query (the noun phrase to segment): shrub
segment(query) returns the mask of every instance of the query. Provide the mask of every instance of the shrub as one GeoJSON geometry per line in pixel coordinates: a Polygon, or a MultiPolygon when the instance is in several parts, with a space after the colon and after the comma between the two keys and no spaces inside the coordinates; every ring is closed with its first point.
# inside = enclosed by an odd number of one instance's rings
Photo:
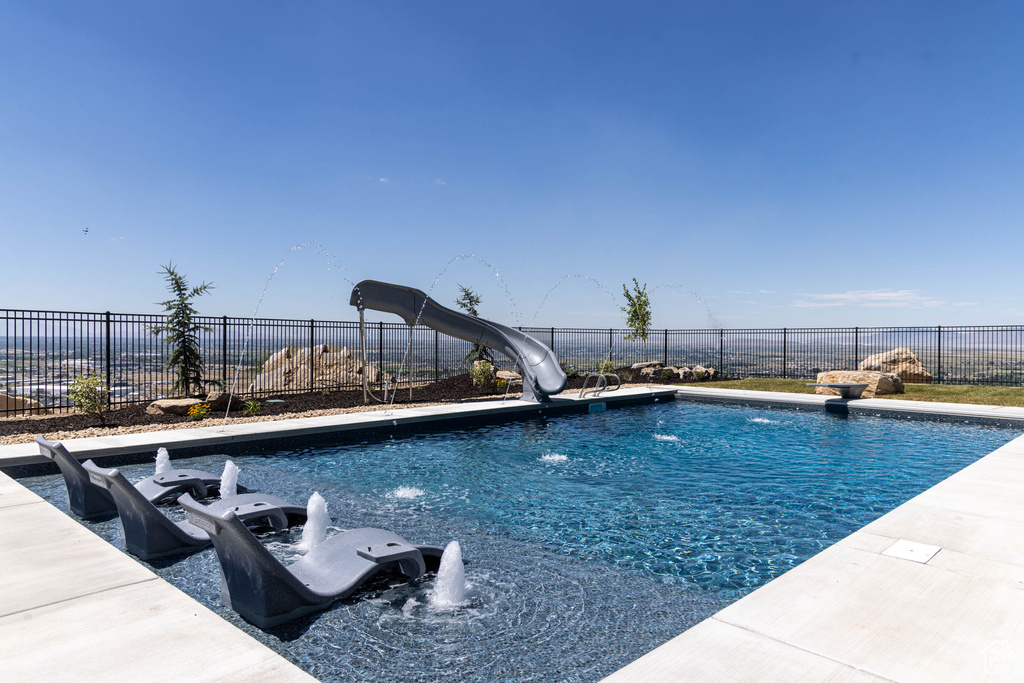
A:
{"type": "Polygon", "coordinates": [[[574,379],[580,377],[580,372],[575,368],[564,363],[559,363],[562,370],[566,375],[568,379],[574,379]]]}
{"type": "Polygon", "coordinates": [[[695,374],[695,380],[698,382],[704,382],[707,378],[707,373],[704,371],[696,371],[695,374]]]}
{"type": "Polygon", "coordinates": [[[188,416],[190,420],[196,421],[200,421],[206,418],[210,412],[210,406],[204,402],[199,404],[196,404],[190,407],[188,411],[188,416]]]}
{"type": "Polygon", "coordinates": [[[249,399],[244,402],[243,412],[250,416],[255,416],[258,412],[260,407],[260,403],[255,399],[249,399]]]}
{"type": "Polygon", "coordinates": [[[488,391],[493,391],[496,385],[494,368],[492,364],[486,361],[476,361],[472,366],[469,373],[474,387],[481,390],[488,391]]]}
{"type": "Polygon", "coordinates": [[[498,392],[502,392],[506,390],[508,386],[508,381],[502,378],[498,378],[495,383],[496,389],[498,392]]]}
{"type": "Polygon", "coordinates": [[[613,374],[615,371],[615,364],[609,358],[600,362],[597,368],[597,372],[602,373],[606,373],[613,374]]]}
{"type": "Polygon", "coordinates": [[[672,381],[679,378],[673,371],[666,369],[660,370],[660,376],[661,380],[665,382],[672,381]]]}
{"type": "Polygon", "coordinates": [[[108,396],[105,377],[101,375],[86,375],[77,377],[70,384],[69,396],[75,408],[84,414],[99,420],[101,424],[105,422],[104,412],[107,408],[108,396]]]}
{"type": "Polygon", "coordinates": [[[633,278],[633,293],[623,284],[623,292],[628,304],[620,310],[628,315],[626,324],[632,331],[623,338],[627,340],[642,339],[644,360],[647,361],[647,340],[649,336],[652,318],[649,296],[646,290],[646,283],[641,287],[635,278],[633,278]]]}
{"type": "Polygon", "coordinates": [[[633,379],[633,372],[630,370],[625,370],[619,373],[621,382],[631,382],[633,379]]]}

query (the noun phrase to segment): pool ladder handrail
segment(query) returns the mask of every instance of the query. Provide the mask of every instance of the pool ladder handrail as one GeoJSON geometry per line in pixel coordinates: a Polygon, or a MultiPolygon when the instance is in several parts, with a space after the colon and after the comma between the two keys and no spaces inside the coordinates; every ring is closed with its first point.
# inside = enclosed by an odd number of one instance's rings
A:
{"type": "Polygon", "coordinates": [[[587,386],[591,377],[597,378],[595,385],[591,390],[593,396],[597,397],[604,391],[615,391],[621,388],[621,380],[617,374],[613,373],[605,373],[591,372],[585,378],[584,383],[579,395],[580,399],[584,397],[587,390],[587,386]],[[616,381],[616,387],[607,389],[608,377],[613,377],[616,381]]]}

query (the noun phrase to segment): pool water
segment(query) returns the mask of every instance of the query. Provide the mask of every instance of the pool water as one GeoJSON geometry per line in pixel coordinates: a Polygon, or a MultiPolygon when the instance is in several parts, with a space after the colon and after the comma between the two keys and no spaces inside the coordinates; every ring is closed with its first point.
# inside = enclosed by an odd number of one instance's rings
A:
{"type": "MultiPolygon", "coordinates": [[[[461,541],[470,586],[468,603],[455,610],[436,610],[429,605],[432,574],[410,584],[383,582],[325,612],[264,632],[249,625],[219,603],[220,575],[213,550],[153,566],[159,574],[322,680],[586,680],[607,675],[1017,436],[1015,431],[996,427],[675,402],[579,416],[569,416],[354,445],[262,450],[236,459],[243,484],[303,504],[314,489],[327,500],[334,530],[370,526],[392,529],[412,542],[443,546],[452,539],[461,541]]],[[[21,481],[65,509],[62,479],[51,475],[21,481]]],[[[298,530],[265,536],[265,542],[283,560],[297,557],[298,530]]],[[[211,456],[174,461],[176,466],[220,471],[224,457],[211,456]]],[[[117,521],[86,525],[122,548],[117,521]]],[[[151,473],[152,465],[123,466],[130,479],[151,473]]]]}

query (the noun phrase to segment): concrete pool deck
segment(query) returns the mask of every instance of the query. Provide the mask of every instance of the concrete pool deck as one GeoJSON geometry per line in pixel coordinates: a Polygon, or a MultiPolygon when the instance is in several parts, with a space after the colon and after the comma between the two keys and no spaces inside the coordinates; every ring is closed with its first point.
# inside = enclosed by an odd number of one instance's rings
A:
{"type": "MultiPolygon", "coordinates": [[[[695,680],[700,681],[847,681],[1024,680],[1024,437],[1019,437],[607,678],[611,681],[695,680]]],[[[0,516],[7,530],[0,542],[0,654],[5,680],[136,680],[158,672],[174,675],[177,655],[188,664],[176,673],[191,680],[314,680],[302,671],[175,588],[7,476],[0,473],[0,516]]],[[[454,418],[484,419],[488,411],[513,411],[528,415],[539,406],[516,401],[502,406],[465,405],[396,410],[389,416],[372,413],[65,441],[78,457],[114,456],[166,446],[188,448],[350,430],[425,423],[454,418]]],[[[1024,409],[864,399],[849,402],[851,411],[902,410],[981,419],[1020,420],[1024,432],[1024,409]]],[[[683,388],[686,398],[825,406],[835,400],[823,396],[683,388]]],[[[37,447],[33,445],[0,447],[0,467],[38,462],[37,447]]]]}

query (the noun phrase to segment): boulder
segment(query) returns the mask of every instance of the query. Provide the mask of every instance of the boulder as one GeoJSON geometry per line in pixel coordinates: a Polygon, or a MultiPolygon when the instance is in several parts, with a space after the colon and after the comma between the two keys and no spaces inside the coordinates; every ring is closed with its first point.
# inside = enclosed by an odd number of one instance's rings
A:
{"type": "Polygon", "coordinates": [[[677,371],[681,382],[692,382],[696,381],[695,375],[692,368],[683,366],[685,367],[679,367],[677,371]]]}
{"type": "Polygon", "coordinates": [[[506,370],[499,370],[496,374],[496,378],[514,382],[522,380],[521,375],[515,372],[506,370]]]}
{"type": "Polygon", "coordinates": [[[933,375],[925,369],[916,355],[912,350],[906,347],[898,347],[889,351],[869,356],[859,363],[858,370],[875,371],[897,374],[904,383],[922,383],[929,384],[933,382],[933,375]]]}
{"type": "Polygon", "coordinates": [[[244,399],[236,394],[230,394],[214,388],[207,396],[204,402],[208,404],[212,412],[224,411],[228,409],[230,404],[230,410],[239,410],[243,407],[244,399]]]}
{"type": "MultiPolygon", "coordinates": [[[[899,376],[894,373],[889,373],[874,371],[829,371],[818,373],[816,383],[859,383],[868,385],[862,394],[862,398],[872,398],[877,395],[894,394],[904,393],[904,386],[899,376]]],[[[839,396],[838,390],[825,387],[816,387],[815,393],[824,395],[839,396]]]]}
{"type": "Polygon", "coordinates": [[[717,378],[719,373],[714,367],[705,367],[701,365],[695,365],[692,369],[694,376],[694,381],[711,381],[717,378]]]}
{"type": "MultiPolygon", "coordinates": [[[[248,391],[265,393],[309,390],[312,375],[312,390],[333,389],[344,386],[355,388],[362,385],[364,371],[370,384],[377,384],[381,378],[378,368],[369,364],[364,366],[348,347],[334,349],[326,344],[296,349],[287,346],[270,356],[250,386],[248,391]]],[[[390,376],[386,380],[393,382],[395,378],[390,376]]]]}
{"type": "Polygon", "coordinates": [[[188,414],[188,410],[193,406],[205,402],[201,400],[193,398],[181,398],[179,399],[159,399],[151,403],[146,410],[147,414],[156,415],[170,414],[184,416],[188,414]]]}
{"type": "Polygon", "coordinates": [[[0,394],[0,417],[7,417],[25,415],[36,415],[51,414],[52,411],[38,401],[25,397],[9,396],[5,394],[0,394]]]}
{"type": "Polygon", "coordinates": [[[663,367],[663,363],[659,361],[647,361],[645,362],[641,362],[635,363],[629,367],[633,370],[641,370],[651,368],[658,368],[663,367]]]}

